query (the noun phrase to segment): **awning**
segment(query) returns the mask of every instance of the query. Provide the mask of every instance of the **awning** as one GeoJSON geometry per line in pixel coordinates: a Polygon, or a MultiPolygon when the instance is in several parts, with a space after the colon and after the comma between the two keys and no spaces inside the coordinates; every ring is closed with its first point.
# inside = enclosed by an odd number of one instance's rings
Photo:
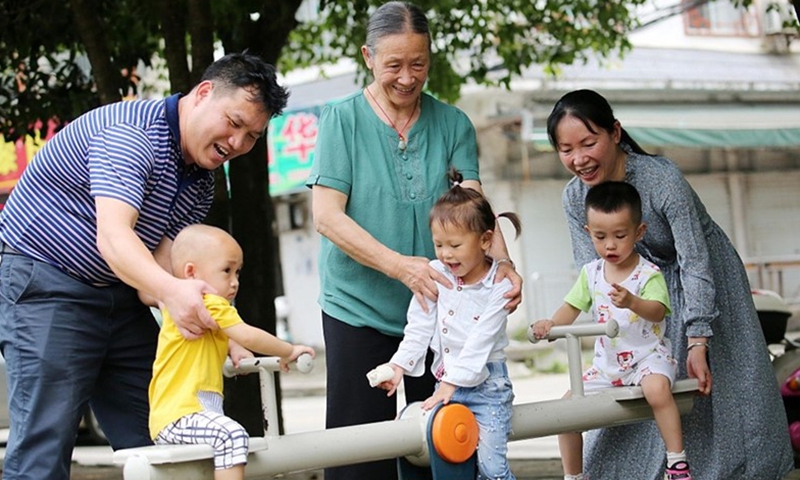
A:
{"type": "Polygon", "coordinates": [[[664,105],[651,107],[641,106],[622,106],[615,109],[615,115],[633,138],[643,145],[697,147],[733,147],[746,148],[769,147],[791,147],[800,146],[800,105],[712,105],[689,106],[664,105]]]}
{"type": "MultiPolygon", "coordinates": [[[[615,116],[632,137],[643,146],[667,147],[672,146],[702,148],[777,148],[800,147],[800,105],[780,105],[774,104],[740,105],[621,105],[614,108],[615,116]]],[[[533,138],[538,147],[547,141],[546,132],[542,127],[534,130],[533,138]]]]}

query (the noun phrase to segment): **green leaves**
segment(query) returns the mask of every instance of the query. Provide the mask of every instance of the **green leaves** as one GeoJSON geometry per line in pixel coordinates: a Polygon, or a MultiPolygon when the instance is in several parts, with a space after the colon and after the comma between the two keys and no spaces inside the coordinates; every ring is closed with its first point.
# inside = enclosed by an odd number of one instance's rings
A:
{"type": "MultiPolygon", "coordinates": [[[[434,59],[428,87],[434,93],[447,100],[456,100],[461,85],[470,79],[479,84],[506,85],[526,67],[540,63],[548,73],[555,75],[559,65],[583,62],[594,56],[606,57],[612,53],[623,53],[631,47],[625,36],[636,24],[634,9],[647,0],[612,1],[586,0],[565,2],[561,0],[438,0],[426,0],[417,2],[427,13],[432,34],[434,59]]],[[[291,33],[289,46],[280,58],[283,70],[336,61],[342,56],[357,59],[363,74],[365,68],[360,59],[359,49],[364,40],[368,15],[383,2],[378,0],[356,0],[347,2],[325,2],[319,19],[301,24],[291,33]]]]}
{"type": "MultiPolygon", "coordinates": [[[[46,2],[42,0],[8,0],[3,2],[0,14],[0,58],[9,59],[0,70],[0,133],[10,139],[26,133],[35,121],[50,119],[67,121],[100,104],[94,69],[99,68],[89,62],[81,32],[76,26],[70,2],[46,2]]],[[[147,65],[158,47],[158,26],[151,4],[154,0],[88,0],[89,6],[103,26],[102,34],[111,59],[109,78],[119,79],[120,88],[123,82],[121,69],[136,64],[141,60],[147,65]]]]}
{"type": "MultiPolygon", "coordinates": [[[[106,48],[111,62],[88,62],[87,34],[76,28],[73,1],[48,3],[43,0],[4,0],[0,14],[0,58],[12,59],[0,68],[0,133],[23,132],[32,120],[56,117],[66,121],[101,103],[96,91],[108,92],[108,82],[121,77],[118,72],[142,60],[147,66],[155,54],[162,55],[164,30],[172,28],[173,38],[186,38],[187,45],[195,40],[179,25],[161,25],[162,4],[156,0],[81,0],[83,6],[88,4],[102,28],[100,46],[106,48]],[[26,91],[20,92],[16,81],[20,64],[25,70],[26,91]]],[[[433,62],[428,89],[444,100],[455,101],[464,82],[506,86],[527,67],[540,64],[547,73],[557,76],[560,65],[584,62],[591,58],[622,54],[631,47],[625,37],[636,24],[635,8],[647,0],[416,0],[427,15],[432,33],[433,62]]],[[[354,59],[360,66],[360,76],[365,83],[370,79],[360,55],[369,15],[385,0],[321,1],[319,18],[296,24],[293,15],[301,0],[194,0],[193,6],[208,2],[208,9],[187,7],[187,18],[199,11],[211,11],[214,38],[229,50],[249,49],[271,62],[278,57],[281,71],[334,62],[344,57],[354,59]]],[[[172,60],[184,60],[182,54],[172,60]]]]}

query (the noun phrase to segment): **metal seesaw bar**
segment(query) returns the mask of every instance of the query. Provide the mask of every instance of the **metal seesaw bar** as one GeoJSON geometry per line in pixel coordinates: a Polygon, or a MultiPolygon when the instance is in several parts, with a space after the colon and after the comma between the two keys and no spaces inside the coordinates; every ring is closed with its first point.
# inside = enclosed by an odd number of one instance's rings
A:
{"type": "MultiPolygon", "coordinates": [[[[246,471],[247,478],[266,478],[285,473],[407,456],[420,456],[427,446],[424,428],[425,423],[415,419],[399,420],[271,437],[267,438],[267,449],[249,453],[246,471]]],[[[213,451],[210,446],[205,446],[207,454],[204,458],[185,459],[176,458],[178,463],[155,464],[147,455],[133,453],[124,460],[124,479],[129,480],[207,480],[213,477],[213,451]]],[[[147,449],[164,447],[143,447],[147,449]]]]}
{"type": "MultiPolygon", "coordinates": [[[[227,370],[227,375],[257,371],[261,379],[262,400],[268,421],[264,439],[253,438],[246,473],[246,478],[268,478],[292,472],[378,460],[405,457],[417,465],[427,465],[429,461],[427,427],[430,413],[421,411],[419,402],[409,405],[399,420],[279,436],[274,434],[272,427],[278,425],[273,372],[278,369],[278,358],[262,358],[243,363],[237,371],[227,370]]],[[[572,398],[514,405],[511,441],[636,422],[652,418],[652,410],[644,398],[640,387],[616,387],[583,396],[582,367],[579,336],[613,335],[617,333],[616,321],[603,324],[574,325],[552,328],[548,339],[567,338],[572,398]]],[[[123,450],[115,453],[115,463],[124,464],[124,479],[129,480],[205,480],[213,478],[213,451],[210,446],[165,446],[123,450]]],[[[674,385],[673,392],[681,414],[690,411],[697,386],[697,380],[680,380],[674,385]]],[[[455,428],[446,435],[458,436],[455,428]]],[[[311,370],[310,363],[302,369],[311,370]]]]}
{"type": "MultiPolygon", "coordinates": [[[[276,356],[243,360],[236,370],[228,361],[223,372],[227,376],[259,372],[262,402],[266,419],[264,438],[251,438],[251,449],[246,470],[247,478],[261,478],[291,472],[399,457],[420,458],[423,463],[428,455],[426,427],[429,415],[419,409],[419,405],[410,405],[404,418],[397,420],[288,435],[277,435],[277,407],[273,372],[279,371],[279,360],[276,356]]],[[[123,474],[126,480],[169,480],[177,478],[184,480],[197,480],[213,478],[213,447],[206,445],[171,445],[144,447],[117,451],[114,455],[115,464],[124,465],[123,474]]],[[[313,369],[313,361],[306,354],[297,360],[297,369],[305,373],[313,369]]]]}
{"type": "Polygon", "coordinates": [[[604,335],[610,337],[615,337],[619,332],[618,324],[614,319],[603,323],[584,323],[561,326],[556,326],[552,327],[548,335],[541,339],[537,339],[534,335],[533,326],[529,327],[528,332],[528,338],[531,343],[536,343],[541,340],[554,340],[562,338],[566,338],[567,346],[568,362],[570,385],[572,396],[584,396],[584,391],[582,377],[583,372],[581,350],[580,337],[604,335]]]}
{"type": "MultiPolygon", "coordinates": [[[[512,434],[509,440],[516,440],[541,437],[565,432],[584,431],[591,429],[639,422],[653,417],[652,409],[644,397],[641,387],[613,387],[584,395],[582,376],[582,363],[580,337],[603,335],[614,337],[619,333],[617,321],[611,320],[605,323],[588,323],[553,327],[547,337],[541,340],[566,339],[568,357],[571,398],[515,405],[512,420],[512,434]]],[[[680,413],[685,414],[691,410],[698,387],[697,379],[678,380],[673,387],[673,394],[680,413]]],[[[528,329],[528,338],[533,343],[540,341],[534,337],[532,328],[528,329]]]]}

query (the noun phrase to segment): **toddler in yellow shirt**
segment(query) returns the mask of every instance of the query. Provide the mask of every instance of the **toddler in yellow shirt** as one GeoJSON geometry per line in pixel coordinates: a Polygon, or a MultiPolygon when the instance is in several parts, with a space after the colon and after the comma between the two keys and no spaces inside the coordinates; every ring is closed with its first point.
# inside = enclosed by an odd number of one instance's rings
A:
{"type": "Polygon", "coordinates": [[[182,336],[166,309],[162,310],[163,321],[149,390],[150,408],[150,433],[156,444],[208,444],[214,446],[215,480],[243,479],[250,437],[243,426],[223,414],[223,367],[229,348],[229,339],[250,350],[261,354],[281,357],[281,366],[284,370],[303,353],[315,354],[312,348],[283,341],[263,330],[246,324],[231,304],[239,288],[239,273],[243,264],[243,251],[233,237],[219,228],[199,224],[186,227],[176,236],[170,252],[172,272],[178,277],[203,280],[216,290],[217,294],[205,294],[204,303],[220,329],[206,331],[199,339],[187,340],[182,336]]]}

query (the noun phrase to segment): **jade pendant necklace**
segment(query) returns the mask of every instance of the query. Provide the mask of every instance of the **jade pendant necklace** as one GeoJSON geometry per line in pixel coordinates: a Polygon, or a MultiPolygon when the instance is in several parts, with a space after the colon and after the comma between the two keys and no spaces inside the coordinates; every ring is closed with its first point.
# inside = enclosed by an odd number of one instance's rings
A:
{"type": "Polygon", "coordinates": [[[369,96],[384,116],[389,122],[391,126],[398,134],[398,149],[404,152],[407,147],[407,140],[402,132],[408,127],[416,112],[419,101],[415,101],[414,108],[410,116],[401,130],[396,127],[395,123],[372,94],[367,86],[365,90],[369,96]]]}

